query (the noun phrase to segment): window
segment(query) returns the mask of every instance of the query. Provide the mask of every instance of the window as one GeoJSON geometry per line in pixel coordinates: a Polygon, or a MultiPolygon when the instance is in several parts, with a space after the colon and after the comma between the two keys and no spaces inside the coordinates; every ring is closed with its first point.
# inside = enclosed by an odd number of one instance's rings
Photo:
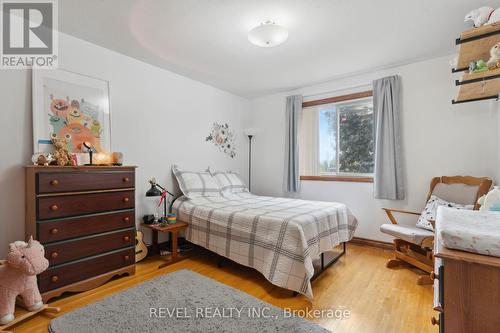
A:
{"type": "Polygon", "coordinates": [[[322,101],[306,102],[304,106],[299,137],[299,150],[301,176],[344,176],[355,177],[372,176],[374,169],[374,133],[373,100],[370,92],[368,92],[328,99],[322,101]]]}

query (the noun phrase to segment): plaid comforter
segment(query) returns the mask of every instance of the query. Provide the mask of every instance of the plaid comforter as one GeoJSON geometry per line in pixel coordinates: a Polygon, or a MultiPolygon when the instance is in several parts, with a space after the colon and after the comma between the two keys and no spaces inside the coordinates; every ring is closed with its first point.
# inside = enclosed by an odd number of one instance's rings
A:
{"type": "Polygon", "coordinates": [[[187,240],[246,266],[252,267],[260,272],[272,283],[278,286],[301,293],[312,300],[313,296],[310,280],[314,273],[312,261],[318,258],[320,253],[330,250],[337,245],[351,239],[357,226],[357,221],[344,204],[338,203],[258,196],[248,193],[236,193],[218,197],[203,197],[191,199],[182,197],[174,202],[173,209],[179,220],[190,223],[186,234],[187,240]]]}

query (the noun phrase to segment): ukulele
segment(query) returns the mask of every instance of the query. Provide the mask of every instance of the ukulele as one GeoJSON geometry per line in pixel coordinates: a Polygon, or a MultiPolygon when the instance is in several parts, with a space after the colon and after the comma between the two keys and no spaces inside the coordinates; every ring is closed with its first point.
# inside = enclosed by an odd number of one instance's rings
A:
{"type": "Polygon", "coordinates": [[[146,245],[144,242],[144,235],[142,231],[137,231],[136,234],[135,258],[135,261],[138,262],[146,258],[147,256],[148,250],[146,245]]]}

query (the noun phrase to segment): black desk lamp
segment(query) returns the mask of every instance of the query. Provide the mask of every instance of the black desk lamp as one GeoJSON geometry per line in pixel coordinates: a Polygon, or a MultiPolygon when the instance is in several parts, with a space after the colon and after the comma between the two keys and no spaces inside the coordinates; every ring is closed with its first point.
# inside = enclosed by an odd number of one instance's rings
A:
{"type": "Polygon", "coordinates": [[[167,193],[172,196],[174,196],[173,194],[160,185],[156,183],[156,180],[157,179],[153,178],[149,180],[149,182],[151,184],[151,188],[146,192],[146,197],[158,197],[158,196],[162,197],[162,199],[164,206],[164,216],[160,218],[160,222],[166,222],[167,220],[167,200],[166,195],[167,193]]]}
{"type": "Polygon", "coordinates": [[[82,144],[86,151],[88,152],[89,156],[89,164],[85,164],[88,166],[93,166],[93,150],[92,143],[88,142],[89,141],[84,141],[82,144]]]}

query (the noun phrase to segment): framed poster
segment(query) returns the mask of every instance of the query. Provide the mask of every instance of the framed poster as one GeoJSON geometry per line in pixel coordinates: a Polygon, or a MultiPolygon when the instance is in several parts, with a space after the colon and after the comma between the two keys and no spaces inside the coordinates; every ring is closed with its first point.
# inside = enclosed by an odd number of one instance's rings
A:
{"type": "Polygon", "coordinates": [[[33,70],[33,126],[34,152],[50,152],[52,149],[51,138],[62,138],[66,139],[67,148],[70,153],[80,153],[84,152],[83,142],[87,141],[91,143],[95,152],[111,152],[110,104],[109,99],[109,85],[108,81],[95,78],[59,69],[51,70],[33,70]]]}

